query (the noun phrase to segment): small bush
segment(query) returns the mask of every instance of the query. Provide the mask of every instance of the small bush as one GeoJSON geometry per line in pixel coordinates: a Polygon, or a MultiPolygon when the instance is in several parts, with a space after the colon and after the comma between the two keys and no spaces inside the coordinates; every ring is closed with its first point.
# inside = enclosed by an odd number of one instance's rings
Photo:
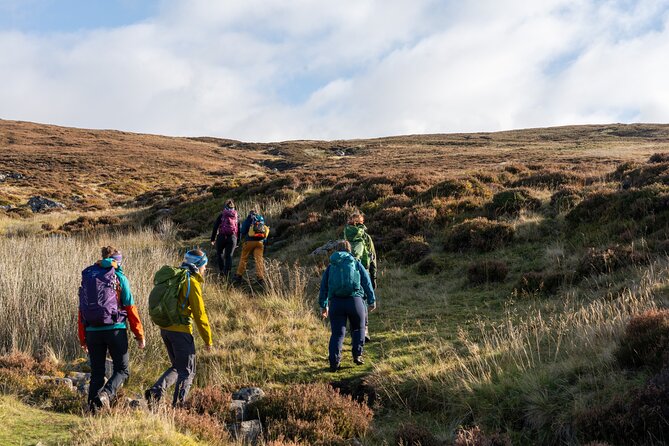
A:
{"type": "Polygon", "coordinates": [[[554,189],[560,186],[584,181],[583,177],[572,172],[553,170],[543,170],[519,179],[511,183],[511,187],[542,187],[554,189]]]}
{"type": "Polygon", "coordinates": [[[655,153],[649,158],[648,162],[651,163],[662,163],[669,162],[669,153],[655,153]]]}
{"type": "Polygon", "coordinates": [[[571,187],[566,187],[556,192],[551,196],[550,205],[553,210],[558,214],[570,211],[572,209],[582,201],[582,194],[578,189],[571,187]]]}
{"type": "Polygon", "coordinates": [[[490,435],[484,434],[479,427],[475,426],[467,429],[461,428],[457,433],[454,442],[454,446],[512,446],[512,443],[508,435],[498,433],[490,435]]]}
{"type": "Polygon", "coordinates": [[[536,210],[541,206],[541,202],[538,198],[534,197],[528,189],[512,189],[499,192],[493,196],[491,201],[486,206],[487,211],[491,217],[496,217],[502,215],[516,215],[523,210],[536,210]]]}
{"type": "Polygon", "coordinates": [[[56,412],[73,414],[82,412],[83,398],[76,391],[62,384],[56,384],[47,382],[38,386],[31,394],[30,398],[32,402],[56,412]]]}
{"type": "Polygon", "coordinates": [[[406,227],[412,232],[417,232],[431,226],[437,216],[437,210],[431,207],[417,207],[410,210],[406,219],[406,227]]]}
{"type": "Polygon", "coordinates": [[[230,421],[230,408],[231,398],[230,394],[217,387],[209,386],[202,388],[195,388],[190,391],[188,398],[185,403],[184,408],[189,411],[196,414],[216,416],[222,422],[230,421]]]}
{"type": "Polygon", "coordinates": [[[222,424],[219,418],[211,414],[197,414],[183,409],[174,411],[174,419],[175,427],[181,432],[189,435],[213,445],[225,445],[229,444],[230,436],[224,424],[222,424]]]}
{"type": "Polygon", "coordinates": [[[416,265],[416,270],[418,274],[423,275],[437,274],[442,271],[443,267],[440,263],[436,261],[434,257],[427,257],[419,261],[416,265]]]}
{"type": "Polygon", "coordinates": [[[576,270],[577,277],[586,277],[595,274],[607,274],[625,267],[636,265],[647,264],[649,259],[647,255],[629,247],[616,246],[604,249],[589,248],[580,260],[576,270]]]}
{"type": "Polygon", "coordinates": [[[275,440],[282,438],[307,442],[309,444],[341,444],[347,439],[363,437],[370,426],[373,415],[372,411],[366,405],[358,403],[334,390],[328,384],[300,384],[270,391],[265,398],[255,403],[251,410],[258,412],[269,436],[268,440],[275,440]]]}
{"type": "Polygon", "coordinates": [[[417,262],[426,256],[430,253],[430,246],[422,236],[413,236],[406,239],[400,243],[398,254],[402,263],[409,265],[417,262]]]}
{"type": "Polygon", "coordinates": [[[28,395],[34,391],[38,386],[37,380],[35,376],[20,369],[9,369],[0,367],[0,394],[13,394],[23,396],[28,395]]]}
{"type": "Polygon", "coordinates": [[[467,274],[468,279],[471,284],[480,284],[492,282],[503,282],[507,277],[509,270],[508,266],[505,262],[496,260],[484,260],[486,261],[475,262],[468,267],[467,274]]]}
{"type": "Polygon", "coordinates": [[[403,446],[439,446],[441,443],[436,437],[425,428],[412,423],[402,424],[399,428],[394,437],[396,445],[403,446]]]}
{"type": "Polygon", "coordinates": [[[467,196],[473,196],[488,197],[490,194],[490,190],[480,181],[474,178],[470,178],[466,179],[449,179],[435,185],[422,194],[423,199],[429,199],[437,197],[456,198],[461,198],[467,196]]]}
{"type": "Polygon", "coordinates": [[[669,310],[650,310],[632,318],[628,324],[616,350],[615,357],[621,366],[634,368],[647,367],[658,370],[669,362],[669,310]]]}
{"type": "Polygon", "coordinates": [[[522,164],[510,164],[504,167],[504,171],[509,173],[515,175],[522,173],[528,172],[529,169],[524,165],[522,164]]]}
{"type": "Polygon", "coordinates": [[[492,251],[507,245],[513,240],[514,232],[512,225],[502,222],[492,221],[485,218],[477,218],[468,220],[454,226],[447,232],[446,236],[445,249],[452,251],[476,250],[482,252],[492,251]]]}
{"type": "Polygon", "coordinates": [[[556,293],[560,286],[565,282],[567,277],[565,273],[561,272],[541,272],[532,271],[523,274],[515,288],[519,292],[522,294],[534,294],[541,293],[552,294],[556,293]]]}
{"type": "Polygon", "coordinates": [[[62,376],[57,364],[47,358],[39,361],[30,355],[16,351],[6,355],[0,356],[0,369],[13,369],[23,373],[30,374],[56,376],[62,376]]]}

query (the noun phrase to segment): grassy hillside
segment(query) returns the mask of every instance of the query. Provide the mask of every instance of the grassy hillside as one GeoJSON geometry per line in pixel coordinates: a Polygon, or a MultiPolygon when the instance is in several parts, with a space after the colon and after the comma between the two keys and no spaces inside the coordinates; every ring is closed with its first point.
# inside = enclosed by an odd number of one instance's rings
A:
{"type": "MultiPolygon", "coordinates": [[[[12,208],[0,218],[6,236],[0,240],[0,314],[12,314],[17,323],[0,327],[0,349],[55,355],[62,369],[80,358],[74,324],[76,276],[103,244],[112,243],[126,252],[128,272],[144,319],[152,274],[162,263],[176,263],[184,249],[197,244],[208,248],[209,227],[227,197],[236,199],[243,214],[253,207],[263,210],[273,231],[269,247],[269,287],[265,293],[248,287],[230,288],[210,274],[205,291],[217,349],[199,357],[197,384],[210,396],[252,383],[270,390],[269,404],[257,409],[269,426],[267,440],[333,444],[356,435],[366,444],[585,444],[596,440],[616,444],[660,444],[669,438],[669,382],[667,372],[669,316],[664,310],[669,294],[669,155],[669,126],[647,125],[582,126],[485,134],[408,136],[359,141],[299,141],[259,145],[203,138],[193,140],[66,129],[0,121],[13,135],[16,152],[0,155],[0,169],[21,169],[33,162],[26,155],[54,136],[92,148],[98,139],[113,138],[128,158],[141,157],[137,174],[147,179],[144,186],[104,192],[108,204],[122,196],[123,206],[94,211],[84,206],[34,216],[12,208]],[[328,240],[339,238],[347,215],[356,208],[363,211],[380,255],[379,310],[369,318],[373,341],[366,346],[368,362],[356,368],[346,356],[340,373],[327,372],[328,329],[316,313],[316,291],[325,259],[309,253],[328,240]],[[327,408],[308,409],[316,401],[336,398],[315,383],[328,383],[371,404],[373,422],[361,407],[341,402],[357,427],[328,426],[327,408]],[[178,170],[196,172],[179,184],[162,180],[177,175],[175,165],[155,160],[159,149],[174,156],[191,143],[202,150],[178,170]],[[290,398],[303,398],[309,415],[279,410],[290,398]],[[12,260],[16,252],[32,253],[20,264],[12,260]],[[63,301],[72,303],[66,311],[58,311],[63,301]],[[20,328],[39,321],[33,331],[20,328]],[[58,254],[58,268],[52,268],[54,253],[58,254]]],[[[141,392],[166,365],[157,330],[149,324],[147,351],[132,351],[132,376],[126,391],[141,392]]],[[[149,421],[211,444],[221,421],[196,411],[149,421]],[[193,433],[192,424],[205,427],[193,433]]],[[[100,190],[100,170],[92,151],[81,150],[75,158],[86,165],[88,178],[64,175],[64,188],[91,182],[89,190],[100,190]]],[[[0,193],[31,195],[14,178],[0,184],[0,193]]],[[[34,390],[1,383],[0,389],[31,401],[34,390]]]]}

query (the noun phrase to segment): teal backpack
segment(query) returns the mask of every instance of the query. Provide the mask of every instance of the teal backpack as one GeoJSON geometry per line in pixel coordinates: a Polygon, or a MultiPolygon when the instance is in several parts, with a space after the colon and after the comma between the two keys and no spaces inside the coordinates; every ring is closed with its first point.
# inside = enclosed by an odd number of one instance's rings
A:
{"type": "Polygon", "coordinates": [[[330,256],[330,266],[328,278],[328,298],[337,297],[350,297],[358,293],[361,289],[361,279],[360,274],[357,268],[357,262],[352,255],[346,252],[337,251],[330,256]]]}
{"type": "Polygon", "coordinates": [[[155,274],[154,281],[154,287],[149,296],[149,315],[152,321],[157,325],[161,327],[167,327],[173,325],[190,325],[190,318],[183,314],[188,304],[188,299],[190,291],[190,272],[185,269],[168,266],[164,266],[155,274]],[[183,303],[179,304],[178,300],[180,288],[184,285],[188,287],[186,295],[183,303]]]}

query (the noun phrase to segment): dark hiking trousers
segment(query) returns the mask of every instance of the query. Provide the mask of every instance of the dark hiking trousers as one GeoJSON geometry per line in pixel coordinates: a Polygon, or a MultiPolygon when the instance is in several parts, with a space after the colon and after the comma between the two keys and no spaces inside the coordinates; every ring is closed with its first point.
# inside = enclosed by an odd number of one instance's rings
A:
{"type": "Polygon", "coordinates": [[[361,297],[339,298],[334,298],[330,299],[329,314],[331,329],[331,336],[329,344],[329,358],[331,367],[337,366],[341,360],[343,344],[346,332],[347,321],[350,322],[352,341],[352,353],[353,357],[361,356],[363,352],[364,340],[365,319],[366,319],[365,303],[361,297]]]}
{"type": "Polygon", "coordinates": [[[97,396],[99,391],[102,390],[108,393],[110,400],[113,400],[118,390],[123,383],[129,376],[129,365],[128,342],[127,331],[124,329],[117,329],[113,330],[86,331],[86,341],[88,348],[91,372],[88,400],[89,404],[97,396]],[[109,351],[113,364],[113,373],[105,385],[105,367],[107,352],[109,351]]]}
{"type": "Polygon", "coordinates": [[[171,365],[150,389],[152,396],[158,400],[162,398],[168,388],[175,385],[172,403],[173,406],[181,405],[185,399],[192,384],[195,374],[195,368],[196,364],[194,339],[192,334],[165,330],[161,329],[161,335],[167,350],[171,365]]]}
{"type": "Polygon", "coordinates": [[[237,245],[237,239],[236,235],[226,235],[218,234],[216,241],[216,253],[220,274],[229,275],[232,269],[232,257],[237,245]]]}

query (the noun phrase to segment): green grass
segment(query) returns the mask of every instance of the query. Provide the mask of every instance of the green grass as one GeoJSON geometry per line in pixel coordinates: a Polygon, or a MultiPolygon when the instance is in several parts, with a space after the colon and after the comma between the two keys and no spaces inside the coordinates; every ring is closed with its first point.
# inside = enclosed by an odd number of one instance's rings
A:
{"type": "Polygon", "coordinates": [[[73,439],[73,432],[81,423],[81,418],[75,415],[59,414],[45,411],[29,406],[10,396],[0,395],[0,434],[0,444],[10,446],[16,445],[21,446],[34,445],[38,443],[49,445],[61,445],[70,444],[73,439]]]}

